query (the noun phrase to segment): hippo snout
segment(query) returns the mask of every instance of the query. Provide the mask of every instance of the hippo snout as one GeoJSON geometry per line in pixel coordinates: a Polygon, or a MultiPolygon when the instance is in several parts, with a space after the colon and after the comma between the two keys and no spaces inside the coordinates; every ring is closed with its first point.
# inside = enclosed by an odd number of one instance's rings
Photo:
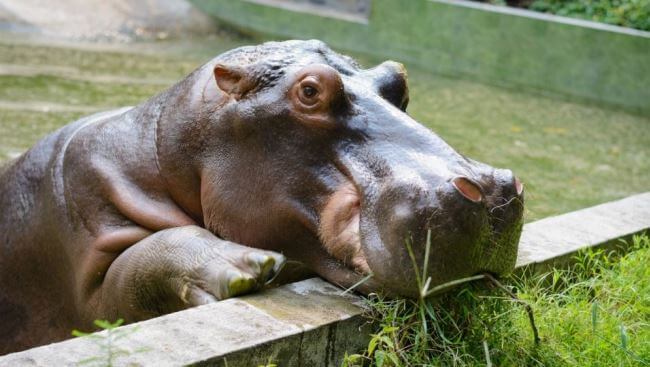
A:
{"type": "Polygon", "coordinates": [[[415,267],[420,275],[431,278],[430,287],[482,272],[500,275],[508,273],[514,268],[523,212],[523,185],[510,171],[496,169],[487,174],[459,175],[446,179],[429,186],[399,183],[385,185],[378,197],[376,208],[366,215],[376,218],[377,236],[364,233],[364,213],[362,217],[361,238],[367,263],[375,278],[384,286],[388,294],[417,297],[419,293],[415,267]],[[429,259],[425,261],[428,246],[429,259]],[[426,262],[428,269],[422,269],[426,262]]]}

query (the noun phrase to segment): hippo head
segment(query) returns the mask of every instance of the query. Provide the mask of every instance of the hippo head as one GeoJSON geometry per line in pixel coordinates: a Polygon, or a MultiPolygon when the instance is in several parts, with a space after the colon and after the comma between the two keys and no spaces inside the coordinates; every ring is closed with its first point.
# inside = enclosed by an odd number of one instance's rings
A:
{"type": "Polygon", "coordinates": [[[363,69],[351,58],[335,53],[320,41],[288,41],[239,48],[218,57],[206,66],[210,72],[197,100],[199,118],[176,135],[186,135],[185,145],[200,147],[193,160],[200,173],[201,207],[205,227],[224,239],[251,246],[279,251],[306,264],[326,279],[347,286],[370,274],[370,280],[359,288],[364,292],[381,291],[392,295],[417,296],[419,291],[414,264],[430,278],[430,287],[484,271],[499,275],[513,270],[522,226],[523,186],[510,170],[494,168],[465,157],[457,152],[437,135],[410,117],[406,111],[409,99],[406,71],[400,63],[388,61],[370,69],[363,69]]]}

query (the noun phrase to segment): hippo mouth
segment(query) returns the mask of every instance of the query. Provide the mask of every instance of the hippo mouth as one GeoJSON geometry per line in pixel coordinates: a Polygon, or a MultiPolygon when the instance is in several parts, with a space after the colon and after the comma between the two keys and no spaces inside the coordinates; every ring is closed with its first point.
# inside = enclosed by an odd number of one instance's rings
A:
{"type": "MultiPolygon", "coordinates": [[[[343,184],[329,197],[321,212],[319,230],[321,243],[330,255],[361,276],[371,275],[376,285],[388,294],[417,296],[419,292],[415,274],[424,272],[431,282],[432,287],[479,273],[488,273],[498,276],[509,273],[514,268],[518,239],[521,232],[523,201],[523,187],[515,177],[513,188],[515,196],[508,203],[495,202],[492,196],[483,197],[476,186],[463,178],[455,178],[440,185],[436,192],[440,208],[432,208],[434,215],[415,204],[391,203],[389,198],[397,196],[393,193],[372,203],[365,202],[357,187],[350,181],[343,184]],[[409,238],[413,247],[410,253],[408,247],[409,238]],[[425,242],[430,248],[425,251],[425,242]]],[[[430,201],[424,194],[420,196],[426,202],[430,201]]]]}
{"type": "Polygon", "coordinates": [[[361,208],[361,196],[356,188],[352,183],[348,182],[343,185],[331,195],[325,206],[321,213],[321,217],[319,229],[319,236],[322,243],[328,253],[358,273],[366,275],[371,273],[362,247],[360,230],[361,208]]]}

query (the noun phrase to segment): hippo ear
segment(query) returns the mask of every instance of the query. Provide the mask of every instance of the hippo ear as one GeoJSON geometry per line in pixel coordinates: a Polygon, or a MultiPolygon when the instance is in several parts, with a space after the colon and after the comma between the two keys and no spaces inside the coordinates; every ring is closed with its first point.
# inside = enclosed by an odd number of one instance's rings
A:
{"type": "Polygon", "coordinates": [[[222,64],[217,64],[214,68],[214,74],[217,85],[223,92],[238,100],[240,99],[254,87],[254,84],[250,77],[249,72],[244,68],[237,66],[230,66],[222,64]]]}
{"type": "Polygon", "coordinates": [[[389,102],[405,112],[409,101],[409,93],[406,68],[400,63],[392,61],[387,61],[368,71],[375,80],[375,84],[378,88],[379,94],[389,102]]]}

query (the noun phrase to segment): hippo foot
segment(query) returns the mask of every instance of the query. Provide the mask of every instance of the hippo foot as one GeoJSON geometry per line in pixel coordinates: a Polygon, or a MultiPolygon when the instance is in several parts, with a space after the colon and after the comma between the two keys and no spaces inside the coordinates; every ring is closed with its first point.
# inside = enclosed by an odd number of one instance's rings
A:
{"type": "Polygon", "coordinates": [[[201,305],[252,292],[258,290],[271,282],[278,273],[285,262],[284,256],[278,253],[248,248],[231,243],[228,249],[222,249],[216,257],[208,261],[194,271],[192,275],[184,278],[179,296],[183,302],[191,306],[201,305]]]}
{"type": "Polygon", "coordinates": [[[104,281],[102,293],[104,297],[102,303],[107,313],[114,313],[127,321],[141,320],[186,308],[205,304],[258,290],[268,284],[279,272],[285,261],[285,257],[279,253],[252,248],[220,239],[201,227],[193,226],[184,226],[157,232],[132,246],[121,254],[113,263],[104,281]]]}

